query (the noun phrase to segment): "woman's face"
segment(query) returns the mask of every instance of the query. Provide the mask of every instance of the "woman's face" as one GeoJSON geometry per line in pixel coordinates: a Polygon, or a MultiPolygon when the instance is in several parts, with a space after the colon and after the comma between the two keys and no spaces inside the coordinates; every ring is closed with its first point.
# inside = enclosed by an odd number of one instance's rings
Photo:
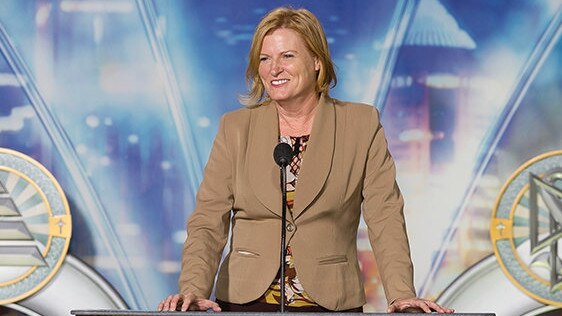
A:
{"type": "Polygon", "coordinates": [[[287,102],[302,101],[316,94],[316,81],[317,73],[320,69],[320,63],[318,59],[310,53],[300,35],[291,29],[281,28],[274,31],[270,34],[264,37],[260,54],[259,74],[267,93],[271,99],[281,103],[287,102]]]}

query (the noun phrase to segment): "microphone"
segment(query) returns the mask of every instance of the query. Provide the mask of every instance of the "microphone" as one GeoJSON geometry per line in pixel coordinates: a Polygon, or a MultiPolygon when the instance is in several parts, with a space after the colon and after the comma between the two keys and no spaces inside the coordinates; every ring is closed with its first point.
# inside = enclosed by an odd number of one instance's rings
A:
{"type": "Polygon", "coordinates": [[[283,142],[276,145],[276,146],[274,150],[273,155],[275,162],[281,167],[286,167],[290,162],[292,158],[293,154],[293,150],[289,144],[283,142]]]}
{"type": "Polygon", "coordinates": [[[293,150],[289,144],[282,142],[274,147],[273,157],[275,161],[280,168],[280,186],[282,194],[281,228],[280,258],[280,312],[285,313],[285,303],[286,299],[285,286],[285,265],[286,249],[285,245],[286,237],[286,219],[287,197],[286,183],[287,179],[286,172],[286,167],[292,159],[293,155],[293,150]]]}

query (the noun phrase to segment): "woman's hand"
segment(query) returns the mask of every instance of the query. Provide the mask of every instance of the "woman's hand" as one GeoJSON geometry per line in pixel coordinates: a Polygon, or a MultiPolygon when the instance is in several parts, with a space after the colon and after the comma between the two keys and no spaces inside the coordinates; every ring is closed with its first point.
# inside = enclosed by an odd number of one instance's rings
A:
{"type": "Polygon", "coordinates": [[[220,312],[221,310],[219,306],[216,302],[202,298],[198,297],[192,293],[184,294],[179,294],[171,295],[166,298],[159,303],[158,307],[158,311],[181,311],[194,310],[205,311],[211,309],[215,312],[220,312]]]}
{"type": "Polygon", "coordinates": [[[409,299],[398,299],[393,302],[387,309],[387,313],[402,312],[422,312],[429,313],[433,312],[444,313],[454,313],[454,310],[446,307],[443,307],[432,301],[424,299],[418,298],[411,298],[409,299]]]}

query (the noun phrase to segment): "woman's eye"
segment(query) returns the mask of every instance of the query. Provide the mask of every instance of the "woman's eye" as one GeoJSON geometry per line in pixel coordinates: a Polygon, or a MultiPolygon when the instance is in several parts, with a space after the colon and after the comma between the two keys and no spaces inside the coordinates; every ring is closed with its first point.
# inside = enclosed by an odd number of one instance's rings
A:
{"type": "Polygon", "coordinates": [[[283,54],[284,58],[291,58],[295,56],[292,54],[284,54],[284,56],[283,54]]]}
{"type": "Polygon", "coordinates": [[[269,58],[265,57],[260,57],[259,61],[260,59],[260,63],[261,62],[265,61],[269,58]]]}

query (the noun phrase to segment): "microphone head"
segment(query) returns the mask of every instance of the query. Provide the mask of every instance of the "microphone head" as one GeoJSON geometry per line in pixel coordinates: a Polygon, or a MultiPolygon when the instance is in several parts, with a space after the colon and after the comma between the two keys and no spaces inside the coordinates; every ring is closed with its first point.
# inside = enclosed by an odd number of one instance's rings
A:
{"type": "Polygon", "coordinates": [[[273,155],[275,161],[280,167],[284,167],[288,165],[290,162],[292,158],[293,154],[293,150],[289,144],[285,143],[282,142],[277,145],[276,146],[274,150],[273,155]]]}

